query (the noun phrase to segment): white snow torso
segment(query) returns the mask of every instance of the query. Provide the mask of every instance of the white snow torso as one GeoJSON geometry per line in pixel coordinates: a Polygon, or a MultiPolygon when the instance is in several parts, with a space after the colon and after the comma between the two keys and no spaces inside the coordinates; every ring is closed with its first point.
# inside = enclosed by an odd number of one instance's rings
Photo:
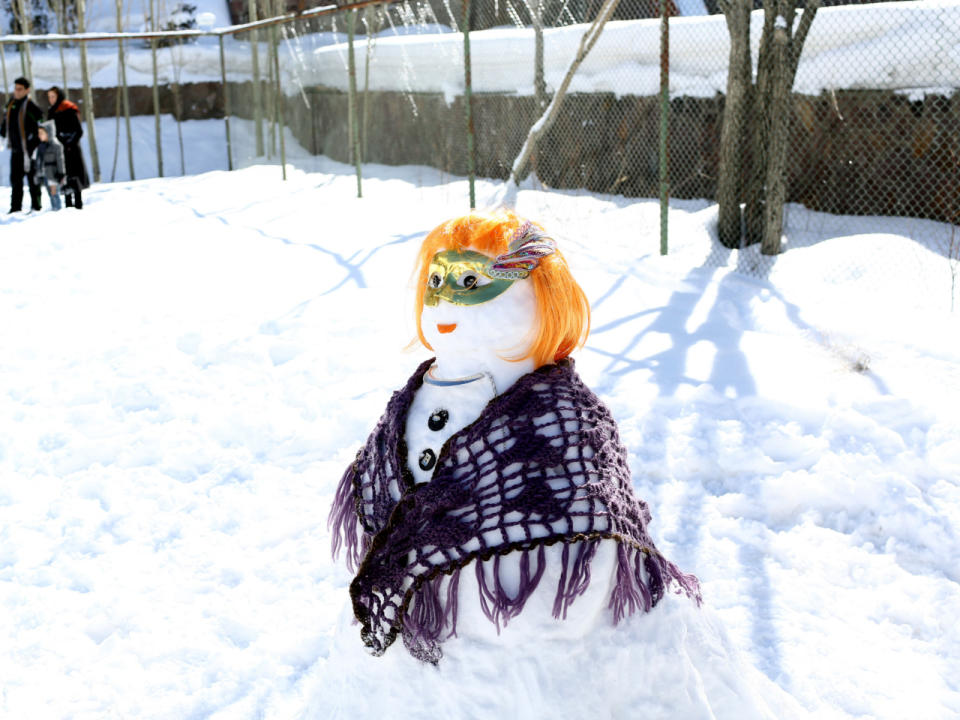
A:
{"type": "MultiPolygon", "coordinates": [[[[560,570],[557,546],[547,548],[547,567],[538,589],[529,599],[523,612],[498,630],[483,613],[474,564],[465,567],[459,580],[457,634],[442,643],[443,655],[437,668],[414,659],[399,640],[381,657],[370,656],[364,648],[348,602],[326,661],[317,664],[304,720],[400,716],[419,719],[435,716],[439,707],[449,720],[487,720],[494,717],[514,717],[532,720],[580,720],[593,717],[608,720],[795,720],[807,717],[794,699],[740,658],[715,611],[670,593],[649,613],[635,613],[614,627],[608,604],[615,573],[616,549],[613,541],[602,543],[591,565],[592,580],[586,592],[571,605],[566,620],[552,617],[552,604],[560,570]]],[[[482,561],[487,572],[492,561],[482,561]]]]}
{"type": "MultiPolygon", "coordinates": [[[[544,548],[544,574],[519,615],[497,628],[485,614],[477,572],[483,572],[490,587],[496,562],[504,592],[515,597],[519,586],[519,552],[471,563],[460,571],[457,589],[456,635],[442,641],[443,656],[436,668],[414,659],[399,640],[380,657],[369,656],[363,646],[350,603],[346,602],[339,627],[325,660],[317,663],[303,720],[401,715],[416,719],[436,716],[439,707],[448,720],[486,720],[492,717],[519,717],[531,720],[579,720],[585,717],[625,720],[782,720],[805,717],[795,700],[739,658],[715,612],[669,592],[650,613],[637,612],[615,626],[609,603],[617,572],[616,541],[602,540],[590,568],[591,580],[584,593],[571,604],[565,618],[554,618],[553,605],[563,565],[561,543],[544,548]]],[[[486,376],[470,383],[444,387],[425,383],[414,396],[404,428],[408,466],[418,484],[429,481],[437,464],[421,470],[419,459],[424,450],[431,450],[436,458],[447,439],[476,420],[496,393],[486,376]],[[448,412],[441,428],[431,429],[430,420],[440,409],[448,412]]],[[[494,381],[502,393],[517,378],[494,373],[494,381]]],[[[449,578],[441,587],[441,596],[451,591],[449,578]]]]}
{"type": "Polygon", "coordinates": [[[444,444],[448,439],[478,418],[489,401],[495,397],[494,385],[488,375],[483,375],[477,379],[463,384],[444,386],[432,385],[426,381],[416,393],[407,416],[405,435],[407,450],[407,464],[418,484],[429,481],[436,466],[436,461],[444,444]]]}

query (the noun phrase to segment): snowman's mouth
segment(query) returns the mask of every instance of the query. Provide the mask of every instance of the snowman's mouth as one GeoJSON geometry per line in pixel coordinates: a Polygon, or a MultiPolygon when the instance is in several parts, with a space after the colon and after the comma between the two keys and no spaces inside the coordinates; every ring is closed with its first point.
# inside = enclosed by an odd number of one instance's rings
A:
{"type": "Polygon", "coordinates": [[[442,334],[447,334],[452,332],[456,329],[457,325],[456,323],[450,324],[441,324],[437,323],[437,330],[442,334]]]}

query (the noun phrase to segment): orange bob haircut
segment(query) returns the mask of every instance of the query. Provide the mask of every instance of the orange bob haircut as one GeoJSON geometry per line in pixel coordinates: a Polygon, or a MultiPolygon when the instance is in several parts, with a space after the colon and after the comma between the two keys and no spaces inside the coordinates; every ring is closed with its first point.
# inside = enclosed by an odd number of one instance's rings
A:
{"type": "MultiPolygon", "coordinates": [[[[519,360],[532,357],[536,367],[559,361],[584,344],[590,329],[590,309],[586,295],[571,274],[565,259],[559,250],[543,258],[531,274],[536,302],[537,326],[533,340],[525,354],[515,359],[519,360]]],[[[432,350],[423,333],[421,323],[423,300],[427,284],[430,262],[435,254],[448,250],[474,250],[491,257],[506,253],[509,241],[523,220],[509,210],[499,209],[494,211],[474,211],[469,214],[446,221],[429,233],[422,244],[415,269],[416,295],[415,313],[418,336],[423,345],[432,350]]]]}

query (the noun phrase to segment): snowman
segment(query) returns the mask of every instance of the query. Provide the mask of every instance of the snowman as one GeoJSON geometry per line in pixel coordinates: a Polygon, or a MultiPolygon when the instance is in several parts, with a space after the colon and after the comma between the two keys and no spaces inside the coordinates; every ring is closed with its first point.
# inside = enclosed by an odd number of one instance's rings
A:
{"type": "Polygon", "coordinates": [[[313,703],[319,717],[428,716],[441,708],[445,717],[752,718],[789,718],[798,705],[762,675],[739,660],[715,614],[702,607],[698,579],[682,572],[658,551],[648,531],[651,511],[634,493],[626,453],[610,412],[579,378],[570,354],[584,343],[589,329],[589,304],[554,240],[542,228],[503,209],[474,213],[440,224],[423,242],[417,263],[415,309],[419,341],[434,353],[389,400],[386,411],[340,482],[330,514],[335,558],[342,550],[352,573],[349,609],[338,631],[313,703]]]}

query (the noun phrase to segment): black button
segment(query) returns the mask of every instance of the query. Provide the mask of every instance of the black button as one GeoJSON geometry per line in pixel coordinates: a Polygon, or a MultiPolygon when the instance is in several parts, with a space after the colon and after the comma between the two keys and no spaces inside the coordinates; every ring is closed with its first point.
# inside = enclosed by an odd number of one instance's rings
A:
{"type": "Polygon", "coordinates": [[[449,418],[449,414],[447,410],[443,409],[438,409],[428,418],[428,428],[433,431],[439,431],[445,426],[449,418]]]}
{"type": "Polygon", "coordinates": [[[436,462],[436,454],[429,448],[422,451],[419,457],[419,466],[422,470],[427,471],[431,470],[434,466],[436,462]]]}

